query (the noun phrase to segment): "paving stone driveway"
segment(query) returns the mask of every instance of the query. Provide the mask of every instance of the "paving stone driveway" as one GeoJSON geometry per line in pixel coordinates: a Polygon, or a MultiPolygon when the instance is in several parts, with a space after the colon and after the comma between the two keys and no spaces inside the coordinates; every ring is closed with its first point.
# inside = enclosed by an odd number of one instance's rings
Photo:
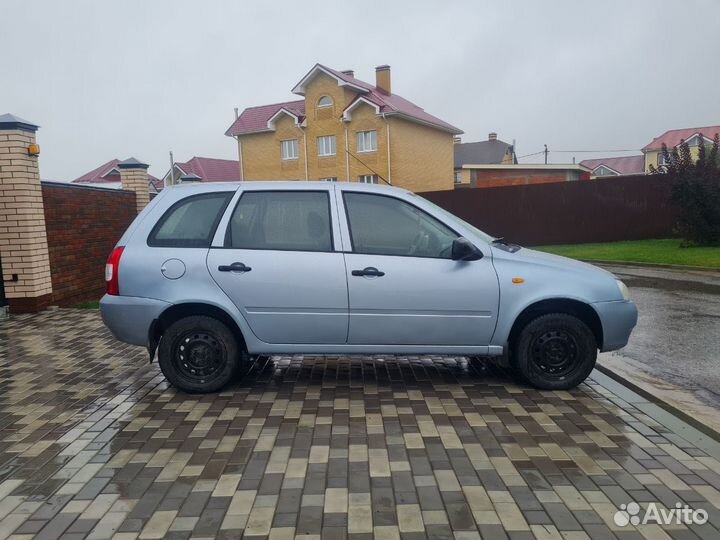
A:
{"type": "Polygon", "coordinates": [[[145,350],[115,343],[94,311],[62,310],[0,322],[0,538],[115,538],[119,539],[268,537],[273,538],[484,538],[489,539],[720,538],[720,463],[650,418],[593,380],[571,392],[542,392],[519,386],[503,374],[482,370],[462,359],[285,357],[258,361],[241,381],[224,393],[205,396],[182,395],[167,386],[155,363],[148,366],[145,350]],[[617,526],[612,519],[620,504],[656,501],[671,509],[678,501],[709,511],[711,523],[660,530],[657,525],[617,526]]]}

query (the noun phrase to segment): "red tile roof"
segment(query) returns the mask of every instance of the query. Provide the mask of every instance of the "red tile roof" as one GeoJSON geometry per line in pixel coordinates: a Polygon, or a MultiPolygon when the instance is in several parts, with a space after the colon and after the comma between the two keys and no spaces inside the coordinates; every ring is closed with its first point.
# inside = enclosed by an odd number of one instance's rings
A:
{"type": "MultiPolygon", "coordinates": [[[[375,86],[328,67],[316,64],[303,80],[309,77],[316,69],[328,73],[357,91],[357,100],[361,96],[378,106],[379,112],[389,115],[396,115],[455,134],[463,133],[460,129],[428,113],[418,106],[396,94],[387,94],[379,90],[375,86]]],[[[230,136],[264,131],[268,130],[267,121],[283,107],[298,116],[305,117],[305,100],[299,100],[255,107],[245,109],[239,117],[225,133],[230,136]]],[[[295,92],[302,94],[302,90],[298,90],[298,84],[295,92]]]]}
{"type": "Polygon", "coordinates": [[[635,156],[630,156],[590,159],[579,162],[581,165],[593,170],[601,165],[611,169],[621,175],[644,174],[645,159],[643,155],[637,155],[635,156]]]}
{"type": "Polygon", "coordinates": [[[296,100],[294,101],[284,102],[267,105],[246,108],[238,118],[225,133],[227,136],[234,136],[241,134],[268,131],[267,123],[270,118],[281,109],[284,108],[298,116],[304,117],[305,113],[305,100],[296,100]]]}
{"type": "MultiPolygon", "coordinates": [[[[119,169],[116,167],[121,160],[117,159],[113,159],[73,180],[72,183],[107,183],[120,182],[119,169]]],[[[162,186],[162,181],[152,175],[148,175],[150,181],[155,187],[162,186]]]]}
{"type": "Polygon", "coordinates": [[[185,174],[194,174],[201,178],[203,182],[234,181],[241,181],[240,174],[239,161],[223,159],[200,157],[196,156],[186,162],[176,162],[176,166],[180,168],[185,174]]]}
{"type": "Polygon", "coordinates": [[[690,128],[671,130],[667,131],[663,134],[644,147],[642,151],[649,151],[660,150],[663,143],[670,149],[681,144],[682,141],[686,141],[695,135],[699,133],[708,139],[712,140],[716,133],[720,133],[720,126],[711,126],[690,128]]]}

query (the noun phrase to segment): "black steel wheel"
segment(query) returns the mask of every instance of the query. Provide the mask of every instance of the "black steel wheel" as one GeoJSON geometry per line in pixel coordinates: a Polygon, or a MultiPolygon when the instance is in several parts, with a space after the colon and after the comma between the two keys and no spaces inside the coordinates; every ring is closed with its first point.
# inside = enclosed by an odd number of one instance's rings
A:
{"type": "Polygon", "coordinates": [[[159,365],[168,381],[181,390],[191,393],[207,393],[219,390],[231,381],[238,369],[240,354],[237,340],[231,331],[220,321],[206,316],[192,316],[175,321],[163,334],[158,351],[159,365]]]}
{"type": "Polygon", "coordinates": [[[568,389],[576,386],[585,380],[595,366],[597,355],[597,343],[591,330],[584,322],[572,315],[559,313],[552,313],[539,316],[528,323],[522,330],[513,347],[513,366],[525,380],[535,387],[543,389],[568,389]]]}

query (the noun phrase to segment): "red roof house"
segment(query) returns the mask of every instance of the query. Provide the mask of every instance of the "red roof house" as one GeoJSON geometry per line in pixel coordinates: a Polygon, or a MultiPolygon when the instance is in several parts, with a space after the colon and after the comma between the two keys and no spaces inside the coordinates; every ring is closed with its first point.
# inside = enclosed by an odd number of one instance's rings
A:
{"type": "MultiPolygon", "coordinates": [[[[175,183],[180,183],[185,177],[185,181],[212,182],[235,182],[241,180],[240,172],[239,161],[235,160],[201,157],[196,156],[185,162],[175,162],[174,177],[175,183]]],[[[169,170],[164,177],[166,185],[170,185],[173,181],[169,170]]]]}
{"type": "Polygon", "coordinates": [[[720,132],[720,126],[710,126],[669,130],[658,137],[654,138],[651,142],[642,149],[644,152],[660,150],[664,144],[670,149],[681,144],[682,141],[691,141],[697,135],[704,137],[706,143],[712,143],[714,136],[720,132]]]}
{"type": "MultiPolygon", "coordinates": [[[[368,102],[377,108],[378,113],[387,116],[398,116],[410,121],[431,126],[455,134],[462,134],[462,130],[428,113],[415,104],[396,94],[383,92],[376,86],[357,79],[351,74],[335,70],[317,63],[292,90],[295,94],[304,95],[305,84],[319,71],[324,73],[340,81],[343,86],[351,87],[357,94],[355,100],[346,107],[344,114],[348,114],[359,102],[368,102]]],[[[234,136],[271,130],[267,123],[280,111],[284,111],[296,117],[301,124],[305,116],[305,99],[247,108],[242,113],[226,132],[227,136],[234,136]]]]}
{"type": "MultiPolygon", "coordinates": [[[[115,188],[121,189],[121,182],[119,169],[117,166],[121,160],[117,159],[113,159],[105,163],[73,180],[72,183],[85,184],[98,184],[102,187],[115,188]]],[[[159,192],[162,188],[162,181],[149,174],[149,188],[151,192],[159,192]]]]}
{"type": "Polygon", "coordinates": [[[607,176],[618,176],[644,174],[645,160],[644,155],[636,155],[632,156],[628,156],[590,159],[581,161],[581,165],[591,170],[592,177],[607,176]]]}

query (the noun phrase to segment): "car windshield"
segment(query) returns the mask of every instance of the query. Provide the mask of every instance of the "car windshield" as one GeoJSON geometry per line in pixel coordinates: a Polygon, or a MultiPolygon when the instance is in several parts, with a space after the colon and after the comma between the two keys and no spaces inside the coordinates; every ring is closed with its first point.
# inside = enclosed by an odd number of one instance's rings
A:
{"type": "Polygon", "coordinates": [[[413,193],[409,194],[421,199],[444,217],[448,225],[452,226],[453,224],[460,225],[471,230],[484,241],[487,243],[491,243],[496,237],[491,236],[463,220],[439,206],[424,198],[413,193]]]}

